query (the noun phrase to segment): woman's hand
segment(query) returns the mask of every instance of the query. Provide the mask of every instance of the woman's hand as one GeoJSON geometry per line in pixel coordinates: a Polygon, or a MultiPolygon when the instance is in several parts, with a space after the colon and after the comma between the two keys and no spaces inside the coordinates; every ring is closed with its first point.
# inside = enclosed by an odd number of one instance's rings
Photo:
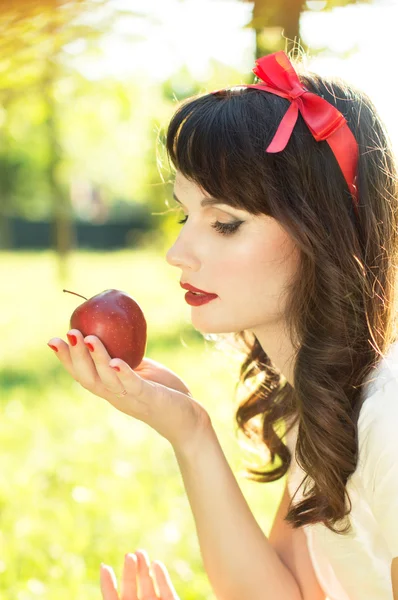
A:
{"type": "Polygon", "coordinates": [[[103,600],[179,600],[166,568],[160,561],[154,561],[151,565],[146,551],[137,551],[133,554],[127,554],[125,558],[121,584],[121,591],[120,596],[117,590],[116,578],[113,569],[106,565],[101,565],[100,580],[102,596],[103,600]]]}
{"type": "Polygon", "coordinates": [[[140,365],[133,371],[126,362],[118,358],[111,358],[100,339],[93,335],[84,337],[79,330],[73,329],[68,332],[69,345],[60,338],[53,338],[47,343],[57,350],[56,355],[70,375],[83,387],[92,393],[106,400],[119,410],[146,423],[168,440],[176,450],[193,444],[198,436],[207,429],[210,423],[210,418],[204,407],[192,397],[185,383],[173,372],[154,360],[144,358],[140,365]],[[124,396],[118,396],[122,391],[124,396]]]}

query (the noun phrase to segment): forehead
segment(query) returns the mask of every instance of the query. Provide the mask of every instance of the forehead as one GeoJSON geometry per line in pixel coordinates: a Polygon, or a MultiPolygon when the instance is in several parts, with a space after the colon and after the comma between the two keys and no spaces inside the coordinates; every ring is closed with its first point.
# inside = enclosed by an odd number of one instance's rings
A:
{"type": "Polygon", "coordinates": [[[242,214],[247,214],[247,211],[243,209],[237,208],[221,199],[212,197],[195,182],[193,182],[184,177],[181,173],[177,172],[174,183],[173,196],[175,200],[181,204],[185,204],[185,199],[187,195],[195,195],[200,202],[200,205],[204,208],[213,206],[217,208],[220,207],[231,209],[242,214]]]}
{"type": "MultiPolygon", "coordinates": [[[[202,207],[219,205],[223,205],[224,204],[220,203],[218,199],[207,196],[206,197],[202,197],[200,201],[200,204],[202,207]]],[[[173,193],[173,197],[176,202],[180,204],[184,204],[183,203],[177,196],[174,190],[173,193]]]]}
{"type": "Polygon", "coordinates": [[[192,181],[191,181],[185,177],[178,171],[177,171],[175,176],[174,183],[174,188],[176,189],[177,188],[183,190],[192,190],[197,191],[203,195],[207,194],[202,190],[198,184],[192,181]]]}

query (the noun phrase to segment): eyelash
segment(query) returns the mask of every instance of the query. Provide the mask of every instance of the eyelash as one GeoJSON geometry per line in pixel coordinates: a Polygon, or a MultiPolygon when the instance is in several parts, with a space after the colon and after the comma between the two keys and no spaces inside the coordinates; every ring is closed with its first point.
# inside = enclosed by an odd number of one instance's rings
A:
{"type": "MultiPolygon", "coordinates": [[[[244,221],[236,221],[232,223],[222,223],[216,220],[211,226],[220,233],[224,235],[230,235],[237,231],[240,226],[244,221]]],[[[187,222],[189,216],[185,216],[184,218],[178,221],[179,224],[183,224],[187,222]]]]}

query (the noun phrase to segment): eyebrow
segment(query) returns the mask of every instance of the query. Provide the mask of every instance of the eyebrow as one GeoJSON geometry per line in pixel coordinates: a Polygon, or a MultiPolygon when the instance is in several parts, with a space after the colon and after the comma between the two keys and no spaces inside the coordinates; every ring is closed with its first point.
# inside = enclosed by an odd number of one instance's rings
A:
{"type": "MultiPolygon", "coordinates": [[[[220,204],[226,204],[221,202],[217,199],[212,197],[205,197],[201,200],[200,205],[203,207],[211,205],[220,204]]],[[[182,203],[177,197],[174,191],[173,192],[173,196],[174,200],[178,202],[179,204],[183,204],[182,203]]]]}

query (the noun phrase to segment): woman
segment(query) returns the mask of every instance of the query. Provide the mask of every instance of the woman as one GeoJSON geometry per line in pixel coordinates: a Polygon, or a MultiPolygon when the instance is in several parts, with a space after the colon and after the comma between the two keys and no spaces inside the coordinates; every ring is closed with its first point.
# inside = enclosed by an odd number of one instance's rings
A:
{"type": "Polygon", "coordinates": [[[167,150],[176,171],[173,197],[184,214],[182,231],[166,255],[168,263],[178,268],[187,303],[192,304],[192,325],[203,334],[232,334],[246,351],[240,380],[250,392],[236,412],[237,425],[252,439],[267,446],[271,458],[266,469],[249,471],[256,481],[274,481],[288,474],[287,485],[268,539],[253,517],[226,460],[208,414],[177,375],[148,358],[134,371],[118,357],[111,360],[99,338],[72,329],[68,335],[70,346],[58,337],[49,341],[64,366],[78,382],[122,411],[149,424],[171,443],[176,455],[196,524],[204,565],[217,599],[359,600],[398,598],[398,417],[398,338],[396,296],[396,272],[398,253],[398,213],[396,169],[388,136],[375,108],[366,95],[343,82],[296,70],[285,53],[279,52],[256,60],[257,83],[213,92],[184,101],[171,120],[167,134],[167,150]],[[286,425],[285,435],[280,435],[280,424],[286,425]]]}

